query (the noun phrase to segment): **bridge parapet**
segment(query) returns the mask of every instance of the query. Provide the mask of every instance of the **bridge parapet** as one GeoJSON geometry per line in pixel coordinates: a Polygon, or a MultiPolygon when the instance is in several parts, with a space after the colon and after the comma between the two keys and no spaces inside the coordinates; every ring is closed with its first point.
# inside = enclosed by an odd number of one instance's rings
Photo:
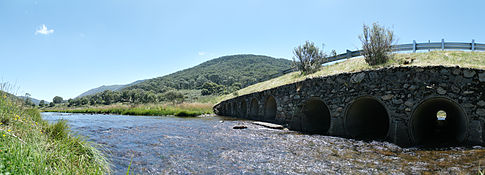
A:
{"type": "Polygon", "coordinates": [[[215,114],[277,123],[287,125],[290,129],[304,132],[361,139],[387,140],[402,146],[431,146],[454,145],[485,145],[485,70],[455,67],[432,66],[428,67],[395,67],[351,73],[346,73],[324,77],[313,78],[298,82],[250,94],[239,96],[222,102],[214,106],[215,114]]]}

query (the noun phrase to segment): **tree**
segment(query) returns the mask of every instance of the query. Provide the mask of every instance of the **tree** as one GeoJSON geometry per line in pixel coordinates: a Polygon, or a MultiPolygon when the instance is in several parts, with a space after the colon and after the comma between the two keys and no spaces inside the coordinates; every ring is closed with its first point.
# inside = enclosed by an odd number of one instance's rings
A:
{"type": "Polygon", "coordinates": [[[201,95],[206,95],[217,94],[223,91],[224,87],[225,86],[219,85],[217,84],[209,81],[209,82],[204,83],[204,85],[202,87],[201,95]]]}
{"type": "Polygon", "coordinates": [[[25,96],[24,105],[29,106],[35,106],[35,105],[32,101],[30,97],[31,97],[31,94],[27,93],[25,93],[25,96]]]}
{"type": "Polygon", "coordinates": [[[372,28],[364,24],[363,27],[363,34],[359,38],[362,43],[363,53],[366,62],[370,65],[376,65],[386,63],[389,59],[390,55],[388,54],[392,51],[391,46],[394,41],[394,34],[392,30],[383,27],[374,22],[372,28]]]}
{"type": "Polygon", "coordinates": [[[169,91],[165,93],[164,92],[164,96],[166,100],[170,101],[175,104],[178,103],[182,103],[185,97],[183,94],[177,91],[169,91]]]}
{"type": "Polygon", "coordinates": [[[294,53],[293,62],[294,66],[303,74],[310,74],[315,72],[319,70],[321,66],[326,60],[326,54],[317,47],[313,42],[307,41],[306,41],[304,45],[299,46],[294,49],[294,53]]]}
{"type": "Polygon", "coordinates": [[[39,106],[42,107],[46,106],[46,104],[44,100],[42,100],[39,102],[39,106]]]}
{"type": "Polygon", "coordinates": [[[54,104],[58,104],[63,102],[63,98],[59,96],[55,96],[53,99],[53,102],[54,104]]]}

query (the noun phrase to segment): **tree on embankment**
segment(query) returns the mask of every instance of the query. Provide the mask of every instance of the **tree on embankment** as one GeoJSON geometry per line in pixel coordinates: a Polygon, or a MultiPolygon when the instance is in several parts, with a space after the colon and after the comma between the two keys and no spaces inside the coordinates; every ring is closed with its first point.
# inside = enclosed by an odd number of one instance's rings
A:
{"type": "Polygon", "coordinates": [[[364,24],[363,27],[363,34],[359,38],[362,43],[363,55],[367,63],[372,66],[386,63],[390,58],[390,54],[392,50],[391,46],[395,40],[393,31],[383,26],[381,26],[377,23],[373,23],[372,28],[364,24]]]}
{"type": "Polygon", "coordinates": [[[311,74],[319,70],[324,62],[328,59],[325,53],[316,46],[313,42],[307,41],[306,40],[305,44],[299,46],[294,49],[293,54],[294,52],[293,63],[294,67],[298,69],[297,70],[301,71],[301,74],[311,74]]]}

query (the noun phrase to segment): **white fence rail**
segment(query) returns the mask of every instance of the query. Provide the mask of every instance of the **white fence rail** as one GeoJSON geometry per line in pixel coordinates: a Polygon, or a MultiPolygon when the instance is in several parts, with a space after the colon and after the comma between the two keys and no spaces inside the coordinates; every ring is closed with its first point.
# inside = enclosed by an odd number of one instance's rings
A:
{"type": "MultiPolygon", "coordinates": [[[[439,49],[444,50],[462,50],[481,51],[485,51],[485,44],[479,43],[475,43],[473,39],[471,43],[453,42],[446,42],[442,38],[441,42],[416,43],[415,39],[412,44],[408,44],[392,45],[391,47],[393,52],[406,51],[411,51],[415,52],[419,50],[435,50],[439,49]]],[[[359,50],[353,51],[347,50],[347,52],[326,58],[328,59],[323,63],[327,63],[344,59],[348,59],[354,57],[363,56],[363,50],[359,50]]],[[[288,69],[273,75],[277,76],[289,73],[295,71],[294,69],[288,69]]]]}
{"type": "MultiPolygon", "coordinates": [[[[445,50],[458,50],[485,51],[485,44],[477,43],[476,44],[474,40],[473,39],[471,43],[451,42],[445,42],[443,38],[440,42],[417,43],[414,40],[413,43],[409,44],[393,45],[391,46],[393,51],[393,52],[402,51],[411,51],[415,52],[418,50],[434,50],[438,49],[445,50]]],[[[346,59],[359,56],[362,56],[363,51],[361,50],[353,51],[347,50],[347,52],[335,56],[329,57],[328,58],[328,59],[325,63],[331,62],[343,59],[346,59]]]]}

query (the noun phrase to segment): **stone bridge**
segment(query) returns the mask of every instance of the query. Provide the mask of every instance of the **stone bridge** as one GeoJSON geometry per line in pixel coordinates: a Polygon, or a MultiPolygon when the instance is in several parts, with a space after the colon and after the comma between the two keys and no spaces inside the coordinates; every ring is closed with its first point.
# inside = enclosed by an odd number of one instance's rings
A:
{"type": "Polygon", "coordinates": [[[398,67],[386,68],[307,79],[303,81],[233,98],[222,102],[214,106],[214,112],[219,115],[271,122],[285,125],[290,129],[313,134],[318,134],[368,140],[385,140],[403,146],[421,146],[425,147],[465,145],[485,145],[485,70],[455,67],[429,66],[431,67],[398,67]]]}

